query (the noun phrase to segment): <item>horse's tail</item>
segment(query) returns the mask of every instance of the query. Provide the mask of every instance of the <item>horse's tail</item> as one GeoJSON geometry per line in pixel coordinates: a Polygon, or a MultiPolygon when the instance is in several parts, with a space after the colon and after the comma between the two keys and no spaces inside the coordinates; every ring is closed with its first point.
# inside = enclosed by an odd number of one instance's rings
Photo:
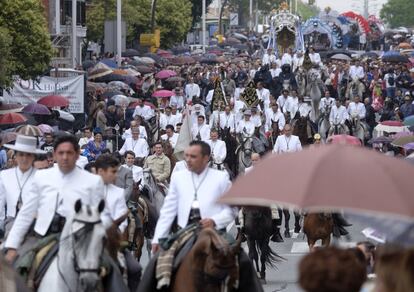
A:
{"type": "Polygon", "coordinates": [[[279,255],[274,251],[272,249],[269,244],[269,243],[265,245],[260,245],[259,241],[256,240],[256,248],[258,251],[260,256],[263,256],[265,260],[265,264],[270,267],[272,268],[276,268],[276,264],[286,259],[279,255]]]}

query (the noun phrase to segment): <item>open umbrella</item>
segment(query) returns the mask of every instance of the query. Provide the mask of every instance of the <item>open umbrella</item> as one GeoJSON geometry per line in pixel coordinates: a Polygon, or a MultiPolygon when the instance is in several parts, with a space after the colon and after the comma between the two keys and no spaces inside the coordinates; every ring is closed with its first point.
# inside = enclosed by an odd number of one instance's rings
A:
{"type": "Polygon", "coordinates": [[[161,79],[167,79],[171,77],[175,76],[178,74],[174,71],[170,70],[163,70],[159,72],[155,75],[156,78],[161,79]]]}
{"type": "Polygon", "coordinates": [[[370,58],[375,59],[379,57],[377,53],[370,51],[372,52],[366,52],[361,55],[362,58],[370,58]]]}
{"type": "Polygon", "coordinates": [[[54,131],[52,127],[50,125],[46,124],[41,124],[37,126],[42,132],[43,134],[46,133],[53,133],[54,131]]]}
{"type": "Polygon", "coordinates": [[[126,105],[124,106],[128,106],[130,102],[130,100],[127,96],[123,95],[116,95],[111,98],[111,99],[115,101],[115,105],[121,106],[126,105]]]}
{"type": "Polygon", "coordinates": [[[382,57],[382,61],[384,62],[401,63],[405,63],[409,62],[409,58],[405,55],[399,54],[401,53],[394,51],[390,51],[392,52],[386,52],[382,57]]]}
{"type": "Polygon", "coordinates": [[[111,98],[116,95],[122,95],[123,93],[121,91],[117,90],[108,90],[101,94],[101,96],[102,98],[107,99],[111,98]]]}
{"type": "MultiPolygon", "coordinates": [[[[401,122],[397,122],[395,125],[386,123],[387,122],[382,122],[375,127],[373,133],[373,137],[377,137],[385,135],[383,134],[386,133],[394,133],[403,132],[407,130],[407,126],[403,126],[401,122]],[[399,125],[396,124],[398,123],[399,125]]],[[[389,121],[392,122],[394,121],[389,121]]]]}
{"type": "Polygon", "coordinates": [[[8,114],[0,115],[0,125],[11,125],[23,123],[27,121],[27,118],[21,114],[17,113],[6,113],[8,114]]]}
{"type": "Polygon", "coordinates": [[[41,115],[50,115],[51,113],[49,109],[45,105],[37,103],[31,103],[24,107],[22,111],[23,113],[41,115]]]}
{"type": "Polygon", "coordinates": [[[0,135],[1,139],[3,144],[9,144],[14,141],[16,140],[17,134],[18,133],[12,132],[2,132],[0,135]]]}
{"type": "Polygon", "coordinates": [[[414,142],[411,142],[406,144],[402,147],[406,150],[414,150],[414,142]]]}
{"type": "Polygon", "coordinates": [[[373,138],[368,141],[369,144],[386,144],[391,143],[394,139],[391,137],[384,136],[380,136],[380,137],[373,138]]]}
{"type": "Polygon", "coordinates": [[[130,57],[139,56],[140,53],[137,50],[133,49],[127,49],[126,51],[121,53],[122,57],[130,57]]]}
{"type": "Polygon", "coordinates": [[[163,97],[161,98],[170,97],[174,95],[174,93],[172,91],[168,90],[157,90],[159,91],[155,91],[152,95],[154,97],[163,97]]]}
{"type": "Polygon", "coordinates": [[[398,46],[399,49],[412,49],[412,48],[411,44],[404,42],[402,44],[401,42],[398,46]]]}
{"type": "Polygon", "coordinates": [[[177,76],[172,76],[174,77],[171,77],[165,80],[168,82],[181,82],[185,80],[184,78],[177,76]]]}
{"type": "Polygon", "coordinates": [[[39,137],[43,136],[43,134],[41,130],[36,126],[32,125],[20,125],[22,126],[18,126],[15,130],[16,133],[19,134],[29,136],[39,137]]]}
{"type": "Polygon", "coordinates": [[[82,65],[83,70],[88,70],[92,68],[96,65],[96,62],[91,60],[87,60],[83,62],[82,65]]]}
{"type": "Polygon", "coordinates": [[[232,187],[218,202],[234,205],[246,205],[269,206],[274,203],[287,207],[291,206],[309,211],[340,210],[360,210],[399,215],[407,217],[414,217],[413,185],[414,167],[402,160],[384,155],[361,147],[354,147],[342,145],[326,145],[321,147],[306,149],[300,152],[277,155],[270,155],[257,164],[252,171],[236,180],[232,187]]]}
{"type": "Polygon", "coordinates": [[[347,55],[340,53],[341,54],[336,54],[330,57],[330,59],[337,60],[349,61],[353,59],[347,55]]]}
{"type": "Polygon", "coordinates": [[[408,117],[404,119],[404,125],[407,126],[414,126],[414,115],[410,116],[408,116],[408,117]]]}
{"type": "Polygon", "coordinates": [[[43,98],[39,99],[37,103],[44,105],[49,108],[60,107],[65,107],[69,106],[69,102],[67,98],[59,95],[48,95],[50,96],[41,97],[43,98]]]}
{"type": "Polygon", "coordinates": [[[391,143],[393,146],[402,147],[407,144],[413,142],[414,142],[414,135],[409,135],[411,136],[404,136],[396,139],[391,143]]]}
{"type": "Polygon", "coordinates": [[[89,80],[93,80],[110,74],[112,73],[112,69],[100,68],[99,69],[95,69],[89,74],[88,78],[89,80]]]}
{"type": "Polygon", "coordinates": [[[13,104],[1,103],[0,106],[0,114],[13,113],[21,112],[24,106],[20,104],[13,104]]]}
{"type": "Polygon", "coordinates": [[[348,135],[342,134],[344,135],[335,135],[331,136],[327,139],[327,143],[334,144],[350,145],[357,146],[362,146],[362,144],[360,140],[356,137],[348,135]]]}
{"type": "Polygon", "coordinates": [[[138,65],[140,66],[136,66],[136,70],[140,73],[142,74],[146,74],[154,72],[154,68],[148,67],[149,66],[138,65]]]}
{"type": "Polygon", "coordinates": [[[130,86],[121,81],[112,81],[108,83],[109,86],[116,89],[121,90],[130,90],[130,86]]]}
{"type": "Polygon", "coordinates": [[[111,68],[118,68],[117,62],[113,59],[102,59],[100,62],[106,65],[111,68]]]}

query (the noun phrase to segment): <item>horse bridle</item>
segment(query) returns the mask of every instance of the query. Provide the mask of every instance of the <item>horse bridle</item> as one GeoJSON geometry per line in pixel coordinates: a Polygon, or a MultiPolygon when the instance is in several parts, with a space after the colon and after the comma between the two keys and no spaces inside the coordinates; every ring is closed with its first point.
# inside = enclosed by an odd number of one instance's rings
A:
{"type": "MultiPolygon", "coordinates": [[[[100,271],[100,267],[88,269],[79,267],[76,250],[75,247],[75,240],[74,240],[76,237],[80,232],[89,231],[93,230],[94,226],[103,222],[100,219],[92,222],[84,221],[85,220],[74,219],[73,222],[76,222],[81,223],[86,225],[74,233],[72,235],[72,248],[74,252],[73,263],[74,261],[74,270],[78,273],[84,273],[88,272],[95,273],[99,273],[100,271]]],[[[103,254],[104,247],[104,243],[102,246],[101,255],[103,254]]]]}

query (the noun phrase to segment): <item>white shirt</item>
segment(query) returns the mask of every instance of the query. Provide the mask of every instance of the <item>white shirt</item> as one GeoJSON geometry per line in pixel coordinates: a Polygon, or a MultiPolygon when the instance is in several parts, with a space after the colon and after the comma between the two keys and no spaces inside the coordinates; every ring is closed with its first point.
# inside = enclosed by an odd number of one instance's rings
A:
{"type": "Polygon", "coordinates": [[[179,109],[185,108],[184,107],[185,103],[184,101],[184,97],[182,96],[178,96],[174,95],[170,97],[169,104],[171,106],[175,106],[179,109]]]}
{"type": "Polygon", "coordinates": [[[348,108],[348,113],[351,117],[356,115],[360,118],[358,119],[364,119],[366,115],[366,109],[364,104],[360,102],[359,103],[351,102],[350,101],[348,108]]]}
{"type": "Polygon", "coordinates": [[[266,108],[268,108],[270,103],[270,91],[268,89],[264,88],[260,89],[262,90],[256,89],[257,95],[259,99],[260,100],[264,102],[265,109],[266,108]]]}
{"type": "Polygon", "coordinates": [[[284,136],[286,135],[282,135],[277,137],[274,147],[272,152],[278,154],[284,153],[287,152],[291,153],[292,152],[297,152],[302,150],[301,142],[300,141],[298,137],[299,136],[291,135],[288,137],[284,136]]]}
{"type": "Polygon", "coordinates": [[[175,172],[172,176],[169,190],[162,207],[155,231],[153,243],[158,243],[159,239],[167,236],[174,220],[177,216],[177,224],[183,228],[188,224],[189,215],[191,210],[191,206],[194,200],[195,187],[198,187],[197,195],[197,199],[199,203],[201,218],[211,218],[215,223],[215,228],[220,230],[224,228],[233,221],[236,214],[232,209],[225,205],[219,204],[216,201],[229,189],[231,184],[227,174],[221,171],[213,169],[207,167],[202,173],[198,175],[186,169],[175,172]]]}
{"type": "MultiPolygon", "coordinates": [[[[105,202],[110,214],[112,221],[115,221],[129,212],[128,208],[126,204],[124,193],[124,189],[118,187],[112,184],[106,185],[105,183],[104,188],[104,192],[105,202]]],[[[118,226],[122,234],[128,226],[128,220],[126,219],[118,226]]]]}
{"type": "Polygon", "coordinates": [[[219,164],[223,162],[225,160],[227,153],[226,145],[224,141],[220,140],[213,141],[210,139],[206,142],[210,145],[212,158],[215,160],[213,161],[219,164]]]}
{"type": "Polygon", "coordinates": [[[297,104],[297,106],[294,110],[294,112],[291,112],[291,118],[292,118],[297,114],[295,113],[299,112],[300,117],[308,117],[311,111],[312,111],[312,107],[307,103],[306,102],[302,102],[302,103],[297,104]]]}
{"type": "Polygon", "coordinates": [[[172,172],[171,177],[177,172],[183,170],[187,169],[187,165],[185,160],[183,160],[176,162],[176,163],[172,172]]]}
{"type": "Polygon", "coordinates": [[[320,65],[321,63],[321,58],[319,54],[320,53],[310,53],[309,55],[310,59],[313,64],[320,65]]]}
{"type": "Polygon", "coordinates": [[[293,60],[293,72],[296,72],[297,69],[303,65],[304,58],[303,56],[301,57],[297,57],[296,53],[293,60]]]}
{"type": "Polygon", "coordinates": [[[220,125],[221,129],[230,128],[230,132],[234,132],[235,130],[236,121],[235,116],[233,113],[226,114],[226,112],[222,112],[220,115],[220,125]]]}
{"type": "Polygon", "coordinates": [[[143,168],[135,165],[132,165],[131,167],[126,164],[125,164],[121,166],[131,170],[133,175],[133,179],[135,183],[137,183],[141,180],[143,179],[143,168]]]}
{"type": "Polygon", "coordinates": [[[331,97],[323,97],[320,102],[319,106],[319,110],[323,113],[325,112],[326,107],[330,107],[331,108],[334,104],[335,106],[335,99],[331,97]]]}
{"type": "Polygon", "coordinates": [[[239,88],[241,87],[237,87],[235,90],[234,96],[235,100],[236,100],[240,99],[240,95],[244,92],[245,88],[243,87],[239,88]]]}
{"type": "Polygon", "coordinates": [[[352,80],[353,79],[360,79],[365,77],[365,75],[364,70],[362,66],[358,66],[352,65],[349,70],[349,74],[352,80]]]}
{"type": "Polygon", "coordinates": [[[161,135],[161,139],[164,141],[167,141],[168,140],[172,147],[172,148],[176,148],[175,147],[177,143],[179,134],[174,132],[172,137],[168,137],[167,134],[165,134],[161,135]]]}
{"type": "MultiPolygon", "coordinates": [[[[146,129],[145,127],[140,125],[139,128],[139,138],[147,139],[147,134],[146,129]]],[[[123,141],[124,140],[126,140],[128,138],[132,138],[132,136],[131,129],[126,129],[122,136],[123,141]]]]}
{"type": "Polygon", "coordinates": [[[280,95],[277,100],[277,103],[280,109],[284,110],[284,106],[287,101],[288,100],[290,96],[286,97],[286,98],[282,95],[280,95]]]}
{"type": "Polygon", "coordinates": [[[202,141],[206,142],[210,137],[210,129],[208,125],[206,124],[204,124],[200,126],[197,124],[192,127],[192,135],[194,140],[195,140],[199,139],[196,137],[199,135],[202,141]]]}
{"type": "Polygon", "coordinates": [[[215,110],[215,112],[214,110],[210,116],[209,124],[210,128],[211,129],[220,127],[219,126],[219,118],[220,112],[217,110],[215,110]]]}
{"type": "MultiPolygon", "coordinates": [[[[43,170],[38,170],[34,176],[32,185],[24,202],[22,207],[15,220],[4,247],[17,249],[21,244],[25,237],[35,217],[36,221],[34,228],[35,232],[42,236],[44,236],[48,230],[56,212],[62,216],[66,217],[74,215],[74,208],[75,202],[79,199],[85,204],[96,206],[104,199],[104,185],[102,179],[98,176],[75,167],[70,173],[64,174],[60,171],[59,167],[57,166],[43,170]]],[[[112,221],[107,206],[101,214],[101,218],[105,226],[109,227],[112,221]]]]}
{"type": "Polygon", "coordinates": [[[120,155],[124,155],[126,151],[132,151],[134,152],[136,157],[140,158],[144,158],[148,156],[149,152],[149,147],[147,142],[145,139],[139,138],[135,141],[132,137],[126,139],[122,147],[119,151],[120,155]]]}
{"type": "Polygon", "coordinates": [[[266,132],[271,131],[272,127],[272,122],[278,122],[278,124],[279,130],[283,130],[283,126],[284,127],[286,122],[283,113],[278,109],[279,110],[275,113],[272,109],[270,109],[266,111],[266,119],[265,130],[266,132]]]}
{"type": "Polygon", "coordinates": [[[79,145],[79,147],[81,147],[87,144],[88,144],[89,141],[93,141],[94,139],[94,138],[92,135],[90,138],[84,137],[80,138],[78,143],[79,145]]]}
{"type": "Polygon", "coordinates": [[[343,125],[348,118],[349,117],[348,114],[347,109],[342,105],[339,106],[339,108],[334,104],[331,109],[329,120],[332,126],[336,124],[341,124],[343,125]]]}
{"type": "MultiPolygon", "coordinates": [[[[284,113],[288,112],[292,115],[293,112],[296,112],[296,110],[298,107],[299,102],[298,97],[295,97],[289,96],[283,107],[283,111],[284,113]]],[[[294,113],[293,116],[294,118],[294,113]]]]}
{"type": "Polygon", "coordinates": [[[280,68],[273,68],[269,70],[270,74],[271,72],[272,78],[278,77],[282,71],[280,68]]]}
{"type": "Polygon", "coordinates": [[[261,127],[262,124],[261,119],[260,113],[255,113],[257,114],[252,114],[250,120],[250,122],[251,120],[256,128],[258,127],[261,127]]]}
{"type": "Polygon", "coordinates": [[[134,117],[138,115],[142,117],[146,120],[148,120],[154,116],[154,112],[151,108],[151,107],[147,105],[143,105],[143,107],[139,106],[136,107],[134,112],[132,116],[134,117]]]}
{"type": "Polygon", "coordinates": [[[272,63],[276,63],[277,58],[276,57],[274,54],[268,55],[270,54],[266,53],[263,56],[262,61],[262,65],[270,65],[272,63]]]}
{"type": "Polygon", "coordinates": [[[177,111],[176,114],[171,114],[174,118],[174,120],[175,124],[174,126],[175,128],[178,123],[182,123],[182,113],[181,113],[177,111]]]}
{"type": "Polygon", "coordinates": [[[185,86],[185,93],[187,100],[192,100],[193,96],[200,97],[200,89],[198,85],[199,84],[192,83],[190,83],[185,86]]]}
{"type": "Polygon", "coordinates": [[[293,66],[293,58],[290,54],[286,53],[282,56],[281,62],[282,66],[285,64],[287,64],[291,66],[292,68],[293,66]]]}
{"type": "Polygon", "coordinates": [[[251,120],[247,121],[244,119],[242,120],[241,120],[237,126],[236,131],[236,133],[243,133],[248,136],[252,136],[254,134],[255,130],[255,126],[253,122],[251,120]]]}
{"type": "Polygon", "coordinates": [[[176,120],[176,116],[175,116],[171,114],[169,115],[163,114],[160,115],[159,125],[162,130],[165,130],[167,125],[171,125],[175,127],[178,122],[176,120]]]}

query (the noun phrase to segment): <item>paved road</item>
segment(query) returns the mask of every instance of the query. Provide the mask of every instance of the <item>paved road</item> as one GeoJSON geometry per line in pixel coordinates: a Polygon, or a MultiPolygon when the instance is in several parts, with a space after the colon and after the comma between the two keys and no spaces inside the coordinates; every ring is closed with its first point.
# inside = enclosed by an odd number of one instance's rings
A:
{"type": "MultiPolygon", "coordinates": [[[[290,292],[302,292],[298,284],[298,265],[301,259],[308,251],[306,240],[301,232],[297,239],[287,239],[282,243],[271,243],[272,249],[280,255],[284,257],[286,261],[281,262],[276,269],[267,269],[267,284],[263,285],[265,292],[273,292],[277,291],[290,292]]],[[[350,242],[343,238],[338,242],[333,242],[333,244],[338,244],[341,246],[354,246],[359,241],[366,240],[364,236],[361,234],[361,230],[365,228],[358,222],[354,220],[351,216],[346,216],[352,224],[353,222],[353,226],[348,228],[351,236],[350,242]]],[[[141,263],[145,266],[148,261],[148,257],[146,253],[144,253],[141,263]]],[[[294,221],[293,216],[291,216],[291,227],[293,227],[293,223],[294,221]]],[[[247,246],[243,245],[245,251],[248,252],[247,246]]],[[[229,232],[234,233],[235,229],[234,228],[229,232]]]]}

